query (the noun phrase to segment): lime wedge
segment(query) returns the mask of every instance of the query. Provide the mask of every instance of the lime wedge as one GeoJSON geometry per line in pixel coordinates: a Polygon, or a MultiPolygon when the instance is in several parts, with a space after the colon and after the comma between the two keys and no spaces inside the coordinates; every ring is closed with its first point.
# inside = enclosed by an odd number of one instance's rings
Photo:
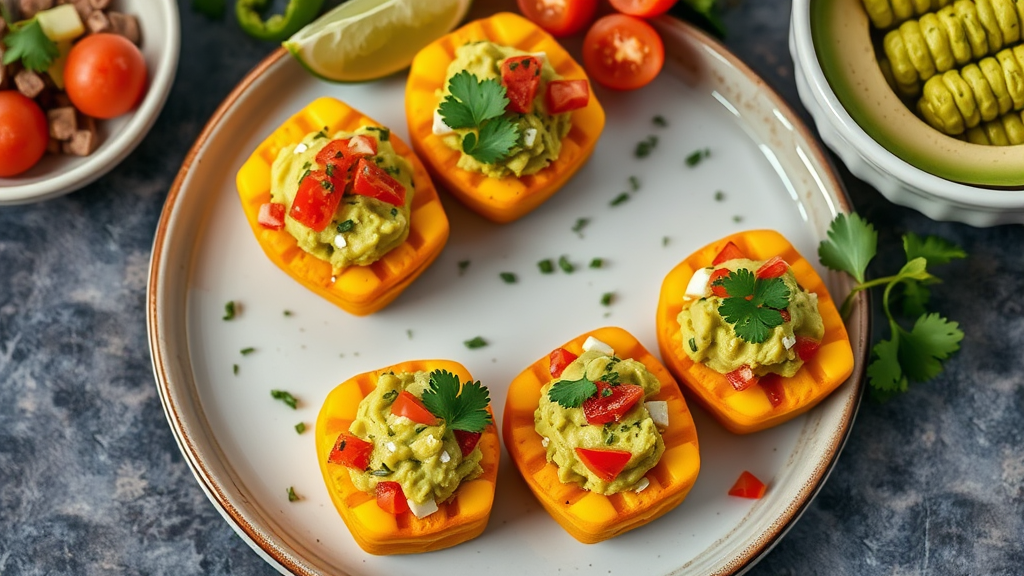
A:
{"type": "Polygon", "coordinates": [[[407,67],[420,49],[453,29],[464,17],[472,0],[349,0],[325,14],[296,33],[282,44],[313,74],[327,80],[341,82],[354,82],[370,80],[386,76],[407,67]]]}

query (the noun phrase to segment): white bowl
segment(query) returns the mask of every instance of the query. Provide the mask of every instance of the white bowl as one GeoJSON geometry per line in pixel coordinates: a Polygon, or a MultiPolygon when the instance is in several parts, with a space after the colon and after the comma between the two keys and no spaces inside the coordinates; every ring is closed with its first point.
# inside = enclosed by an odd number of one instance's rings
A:
{"type": "Polygon", "coordinates": [[[941,178],[914,166],[892,153],[868,135],[843,106],[827,81],[816,54],[812,37],[810,7],[813,2],[834,0],[793,0],[789,41],[799,96],[813,118],[822,139],[843,161],[852,174],[872,185],[892,202],[915,209],[935,220],[959,221],[976,226],[990,226],[1009,223],[1024,223],[1024,190],[995,189],[964,184],[941,178]]]}
{"type": "Polygon", "coordinates": [[[180,49],[180,32],[178,8],[175,0],[117,0],[116,5],[120,11],[137,16],[142,37],[141,49],[147,65],[148,85],[144,99],[135,110],[118,118],[97,122],[101,143],[91,155],[83,157],[67,155],[45,155],[42,160],[26,172],[12,178],[0,178],[0,206],[35,202],[59,196],[79,189],[101,177],[125,158],[143,139],[154,123],[165,103],[175,76],[180,49]]]}

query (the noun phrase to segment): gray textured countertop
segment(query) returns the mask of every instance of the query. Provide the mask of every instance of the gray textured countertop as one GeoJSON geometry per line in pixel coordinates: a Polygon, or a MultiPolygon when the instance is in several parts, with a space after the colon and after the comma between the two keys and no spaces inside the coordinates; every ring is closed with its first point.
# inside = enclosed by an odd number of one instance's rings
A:
{"type": "MultiPolygon", "coordinates": [[[[275,571],[233,533],[201,491],[174,442],[154,386],[144,319],[147,270],[155,227],[169,187],[189,147],[221,100],[273,46],[248,39],[232,19],[209,21],[191,12],[189,0],[181,0],[182,52],[175,88],[152,132],[123,164],[95,183],[71,195],[35,205],[0,208],[0,574],[271,574],[275,571]]],[[[961,324],[968,337],[941,377],[883,405],[865,398],[847,444],[828,482],[791,531],[749,574],[838,575],[1021,574],[1024,566],[1024,287],[1024,227],[975,228],[931,221],[918,213],[892,205],[871,188],[852,177],[835,161],[857,210],[880,229],[879,271],[900,266],[902,232],[940,235],[963,246],[971,256],[942,270],[947,282],[934,288],[934,306],[961,324]]],[[[800,111],[787,48],[789,2],[769,0],[727,0],[724,19],[730,33],[725,43],[800,111]]],[[[886,323],[876,309],[875,331],[886,323]]]]}

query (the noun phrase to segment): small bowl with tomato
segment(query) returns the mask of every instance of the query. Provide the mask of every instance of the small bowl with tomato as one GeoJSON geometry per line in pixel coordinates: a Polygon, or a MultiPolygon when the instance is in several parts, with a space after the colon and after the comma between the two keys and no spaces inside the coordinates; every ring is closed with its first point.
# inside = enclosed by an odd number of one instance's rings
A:
{"type": "Polygon", "coordinates": [[[175,76],[180,47],[179,14],[175,0],[111,0],[107,2],[52,2],[53,6],[34,14],[14,14],[0,36],[0,40],[9,50],[12,43],[21,45],[22,58],[11,58],[0,74],[0,206],[37,202],[75,191],[103,176],[125,158],[145,137],[164,105],[175,76]],[[26,44],[28,53],[37,60],[25,62],[26,44]],[[12,34],[22,36],[12,41],[12,34]]]}

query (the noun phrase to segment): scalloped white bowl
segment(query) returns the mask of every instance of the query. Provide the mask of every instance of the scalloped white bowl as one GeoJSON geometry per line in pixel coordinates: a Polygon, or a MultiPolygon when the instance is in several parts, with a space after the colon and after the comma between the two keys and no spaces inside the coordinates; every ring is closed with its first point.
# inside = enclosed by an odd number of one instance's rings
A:
{"type": "Polygon", "coordinates": [[[830,0],[793,0],[789,42],[795,69],[795,77],[800,99],[811,115],[823,141],[840,157],[851,173],[870,184],[892,202],[912,208],[935,220],[957,221],[980,227],[1012,223],[1024,223],[1024,190],[995,189],[964,184],[941,178],[916,167],[893,154],[867,134],[843,106],[829,84],[821,67],[812,40],[810,8],[813,2],[830,0]]]}

